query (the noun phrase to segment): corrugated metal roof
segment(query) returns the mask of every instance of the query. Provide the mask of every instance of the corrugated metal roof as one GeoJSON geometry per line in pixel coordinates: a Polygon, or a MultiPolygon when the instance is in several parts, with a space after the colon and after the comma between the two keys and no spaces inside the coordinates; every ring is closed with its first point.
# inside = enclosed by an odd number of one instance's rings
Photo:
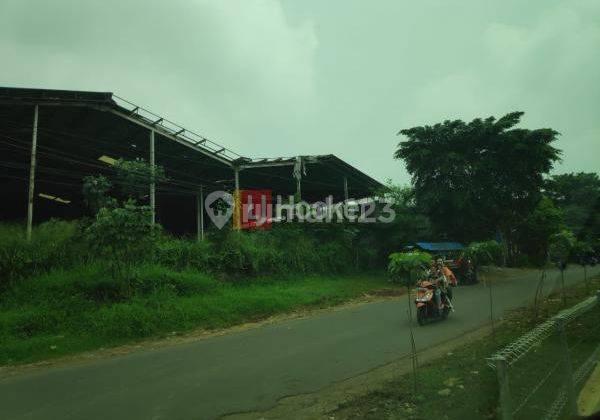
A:
{"type": "MultiPolygon", "coordinates": [[[[74,191],[80,191],[80,182],[83,175],[96,171],[99,156],[128,159],[141,158],[148,159],[148,130],[155,130],[157,160],[173,183],[178,183],[178,191],[195,197],[199,185],[205,186],[205,192],[216,189],[232,189],[234,184],[233,167],[240,167],[240,188],[253,189],[271,188],[274,194],[288,196],[296,193],[296,183],[292,172],[297,157],[284,157],[252,159],[240,155],[208,139],[109,92],[96,92],[0,87],[0,134],[17,140],[25,145],[31,140],[32,105],[41,105],[38,143],[43,147],[51,145],[53,156],[49,157],[39,166],[53,172],[38,176],[36,181],[50,180],[65,187],[68,182],[74,191]],[[69,154],[70,161],[64,161],[65,152],[69,154]]],[[[336,202],[345,198],[344,178],[346,178],[349,197],[355,199],[371,196],[384,187],[381,183],[334,155],[301,156],[307,167],[302,177],[302,198],[310,202],[321,201],[331,194],[336,202]]],[[[10,155],[3,155],[3,160],[21,164],[19,171],[4,169],[4,176],[27,178],[28,157],[13,149],[10,155]]]]}
{"type": "Polygon", "coordinates": [[[461,243],[455,242],[417,242],[416,245],[423,250],[436,252],[451,251],[461,250],[465,248],[461,243]]]}

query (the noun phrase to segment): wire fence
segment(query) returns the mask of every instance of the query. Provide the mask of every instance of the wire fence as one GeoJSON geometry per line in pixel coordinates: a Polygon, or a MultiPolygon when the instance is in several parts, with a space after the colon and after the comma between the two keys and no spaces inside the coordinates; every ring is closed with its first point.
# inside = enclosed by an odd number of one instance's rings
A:
{"type": "Polygon", "coordinates": [[[487,363],[497,371],[499,388],[500,412],[502,420],[539,418],[548,420],[555,419],[570,418],[577,415],[577,397],[590,373],[598,362],[600,355],[600,291],[596,296],[590,297],[563,311],[539,325],[493,355],[487,363]]]}

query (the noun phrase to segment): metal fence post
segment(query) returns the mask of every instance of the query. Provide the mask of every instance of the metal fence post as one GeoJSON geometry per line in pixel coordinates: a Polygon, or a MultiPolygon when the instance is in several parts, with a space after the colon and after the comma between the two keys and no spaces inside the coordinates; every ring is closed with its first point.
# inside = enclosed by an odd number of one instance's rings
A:
{"type": "Polygon", "coordinates": [[[506,359],[501,356],[494,358],[495,367],[496,366],[499,389],[499,396],[501,416],[501,420],[512,420],[512,401],[509,387],[508,366],[506,359]]]}
{"type": "Polygon", "coordinates": [[[570,415],[577,416],[577,407],[575,390],[573,380],[573,372],[569,349],[565,329],[565,320],[561,317],[557,317],[555,323],[557,332],[559,336],[561,344],[563,359],[564,384],[566,388],[568,411],[570,415]]]}

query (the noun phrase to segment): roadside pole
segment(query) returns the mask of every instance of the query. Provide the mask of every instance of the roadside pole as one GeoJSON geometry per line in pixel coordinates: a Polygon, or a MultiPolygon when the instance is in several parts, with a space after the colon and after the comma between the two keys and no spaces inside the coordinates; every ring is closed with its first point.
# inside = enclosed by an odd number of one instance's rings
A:
{"type": "Polygon", "coordinates": [[[496,367],[499,387],[499,394],[501,417],[502,420],[512,420],[512,404],[509,386],[508,367],[506,359],[503,357],[498,357],[493,360],[496,367]]]}
{"type": "Polygon", "coordinates": [[[577,416],[577,407],[575,390],[573,380],[573,373],[572,366],[566,334],[565,327],[565,319],[560,317],[556,319],[556,331],[559,336],[561,344],[561,350],[563,362],[563,373],[564,377],[562,382],[566,388],[567,398],[567,403],[568,411],[571,416],[577,416]]]}
{"type": "Polygon", "coordinates": [[[561,265],[560,269],[561,277],[562,297],[562,301],[563,307],[567,307],[566,306],[567,303],[566,298],[565,282],[564,271],[565,271],[562,265],[561,265]]]}
{"type": "Polygon", "coordinates": [[[495,327],[494,320],[493,299],[492,281],[488,276],[488,281],[487,279],[489,292],[490,312],[490,318],[492,333],[492,338],[495,345],[496,341],[495,327]]]}
{"type": "Polygon", "coordinates": [[[409,319],[410,338],[412,366],[413,370],[413,387],[415,395],[416,395],[418,388],[418,375],[417,377],[418,363],[416,345],[414,337],[413,325],[412,306],[411,291],[412,279],[414,278],[414,274],[411,272],[409,275],[411,279],[410,284],[407,288],[408,309],[409,319]]]}

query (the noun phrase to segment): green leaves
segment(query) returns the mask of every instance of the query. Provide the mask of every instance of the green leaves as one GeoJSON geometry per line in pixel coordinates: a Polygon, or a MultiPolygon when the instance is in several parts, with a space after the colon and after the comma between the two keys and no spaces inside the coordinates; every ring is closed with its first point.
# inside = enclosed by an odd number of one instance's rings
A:
{"type": "Polygon", "coordinates": [[[430,126],[415,127],[399,131],[408,138],[399,144],[394,156],[405,161],[407,170],[411,174],[418,204],[430,218],[437,230],[456,240],[469,241],[492,236],[500,228],[510,242],[514,226],[536,206],[543,181],[542,176],[552,168],[553,163],[559,159],[560,151],[550,145],[559,133],[551,129],[532,130],[515,128],[524,113],[512,112],[496,120],[493,116],[483,120],[478,118],[468,123],[460,120],[446,121],[430,126]]]}
{"type": "Polygon", "coordinates": [[[114,166],[114,174],[109,178],[103,175],[86,176],[83,180],[83,190],[84,200],[86,204],[95,215],[101,208],[113,208],[119,205],[120,200],[122,205],[126,200],[131,199],[138,202],[142,202],[147,199],[149,192],[150,185],[153,181],[156,185],[166,180],[164,169],[159,166],[152,167],[148,163],[141,159],[129,160],[119,159],[114,166]]]}
{"type": "Polygon", "coordinates": [[[406,253],[398,252],[390,255],[389,257],[388,272],[392,281],[403,284],[407,287],[410,287],[414,285],[420,276],[422,276],[431,264],[432,258],[430,254],[422,252],[410,252],[406,253]]]}
{"type": "Polygon", "coordinates": [[[149,206],[139,206],[131,199],[124,203],[123,207],[108,208],[104,207],[99,210],[94,221],[85,228],[84,234],[90,248],[96,256],[103,258],[112,270],[113,277],[118,277],[136,261],[151,259],[154,247],[154,241],[159,227],[151,225],[151,212],[149,206]]]}
{"type": "Polygon", "coordinates": [[[106,207],[108,208],[116,206],[116,200],[108,194],[112,188],[112,184],[108,178],[102,175],[92,175],[90,176],[86,176],[83,180],[83,194],[85,203],[94,214],[98,212],[102,208],[106,207]]]}
{"type": "Polygon", "coordinates": [[[574,232],[579,239],[591,241],[600,237],[600,177],[595,173],[581,173],[573,173],[556,175],[547,180],[545,186],[545,192],[564,213],[566,227],[574,232]]]}
{"type": "Polygon", "coordinates": [[[149,188],[151,183],[160,183],[166,179],[164,168],[157,166],[153,168],[145,161],[141,159],[129,160],[119,159],[115,164],[115,171],[114,182],[125,196],[140,200],[148,195],[149,188]]]}
{"type": "Polygon", "coordinates": [[[500,244],[493,240],[482,242],[473,242],[463,251],[463,255],[467,258],[470,259],[475,266],[493,264],[499,265],[502,259],[502,248],[500,244]]]}
{"type": "Polygon", "coordinates": [[[551,199],[543,195],[534,210],[518,227],[517,239],[520,249],[527,254],[536,265],[543,265],[546,263],[550,236],[559,232],[563,227],[563,211],[555,206],[551,199]]]}
{"type": "Polygon", "coordinates": [[[567,230],[564,230],[559,233],[552,235],[550,239],[550,245],[549,250],[550,258],[554,261],[564,264],[568,261],[573,247],[575,245],[576,239],[573,233],[567,230]]]}

